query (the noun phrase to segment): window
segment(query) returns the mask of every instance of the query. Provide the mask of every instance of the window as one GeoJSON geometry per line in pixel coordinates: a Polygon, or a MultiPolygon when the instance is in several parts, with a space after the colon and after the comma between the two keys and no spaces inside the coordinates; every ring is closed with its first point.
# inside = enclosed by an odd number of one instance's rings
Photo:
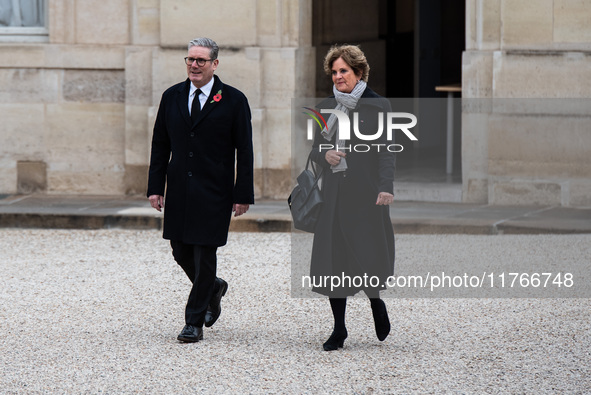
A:
{"type": "Polygon", "coordinates": [[[0,0],[0,41],[7,42],[39,42],[48,41],[48,30],[46,26],[46,0],[0,0]]]}

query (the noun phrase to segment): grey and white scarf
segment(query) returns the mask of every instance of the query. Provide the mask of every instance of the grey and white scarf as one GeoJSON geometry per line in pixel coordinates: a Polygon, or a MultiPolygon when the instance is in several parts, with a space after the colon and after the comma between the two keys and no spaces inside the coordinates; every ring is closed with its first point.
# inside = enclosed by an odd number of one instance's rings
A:
{"type": "MultiPolygon", "coordinates": [[[[367,87],[367,83],[361,79],[353,89],[351,93],[344,93],[337,90],[335,85],[333,87],[333,91],[337,104],[335,109],[343,112],[348,115],[350,110],[353,110],[357,105],[358,101],[367,87]]],[[[321,132],[322,136],[329,141],[332,139],[338,128],[337,118],[335,114],[331,114],[327,122],[327,126],[321,132]]],[[[345,158],[341,158],[339,164],[331,166],[333,173],[347,170],[347,164],[345,158]]],[[[340,136],[337,134],[336,144],[338,148],[345,147],[345,141],[340,139],[340,136]]]]}

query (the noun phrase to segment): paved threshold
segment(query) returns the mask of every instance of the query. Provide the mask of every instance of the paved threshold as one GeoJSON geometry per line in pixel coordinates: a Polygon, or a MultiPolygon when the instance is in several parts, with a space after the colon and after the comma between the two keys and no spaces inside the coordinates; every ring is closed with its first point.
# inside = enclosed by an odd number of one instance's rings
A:
{"type": "MultiPolygon", "coordinates": [[[[392,222],[396,233],[425,234],[556,234],[591,233],[591,208],[569,208],[554,206],[497,206],[457,203],[395,201],[390,207],[392,222]]],[[[147,199],[139,197],[119,196],[53,195],[0,195],[0,227],[26,228],[98,229],[105,228],[162,229],[163,215],[150,207],[147,199]]],[[[237,232],[292,232],[291,216],[285,200],[263,200],[257,202],[245,215],[232,219],[230,230],[237,232]]]]}

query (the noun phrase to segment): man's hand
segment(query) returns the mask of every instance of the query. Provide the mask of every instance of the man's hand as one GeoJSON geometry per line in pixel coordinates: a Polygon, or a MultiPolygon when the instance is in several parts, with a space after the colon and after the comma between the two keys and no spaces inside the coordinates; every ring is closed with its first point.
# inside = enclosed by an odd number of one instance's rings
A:
{"type": "Polygon", "coordinates": [[[149,199],[151,206],[160,212],[164,206],[164,197],[160,195],[152,195],[147,199],[149,199]]]}
{"type": "Polygon", "coordinates": [[[388,205],[392,203],[394,199],[394,195],[391,194],[386,192],[380,192],[376,201],[376,205],[388,205]]]}
{"type": "Polygon", "coordinates": [[[249,204],[233,204],[233,212],[235,213],[234,216],[237,217],[247,212],[249,208],[249,204]]]}

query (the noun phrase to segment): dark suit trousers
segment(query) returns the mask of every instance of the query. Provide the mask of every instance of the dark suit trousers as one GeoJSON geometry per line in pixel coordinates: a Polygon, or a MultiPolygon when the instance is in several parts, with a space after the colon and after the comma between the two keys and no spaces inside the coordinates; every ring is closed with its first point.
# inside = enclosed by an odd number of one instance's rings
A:
{"type": "Polygon", "coordinates": [[[217,262],[216,254],[217,246],[204,246],[187,244],[177,241],[171,240],[172,253],[175,260],[183,269],[193,284],[187,303],[185,311],[185,320],[187,325],[202,327],[205,319],[205,314],[214,290],[214,284],[216,276],[217,262]]]}

